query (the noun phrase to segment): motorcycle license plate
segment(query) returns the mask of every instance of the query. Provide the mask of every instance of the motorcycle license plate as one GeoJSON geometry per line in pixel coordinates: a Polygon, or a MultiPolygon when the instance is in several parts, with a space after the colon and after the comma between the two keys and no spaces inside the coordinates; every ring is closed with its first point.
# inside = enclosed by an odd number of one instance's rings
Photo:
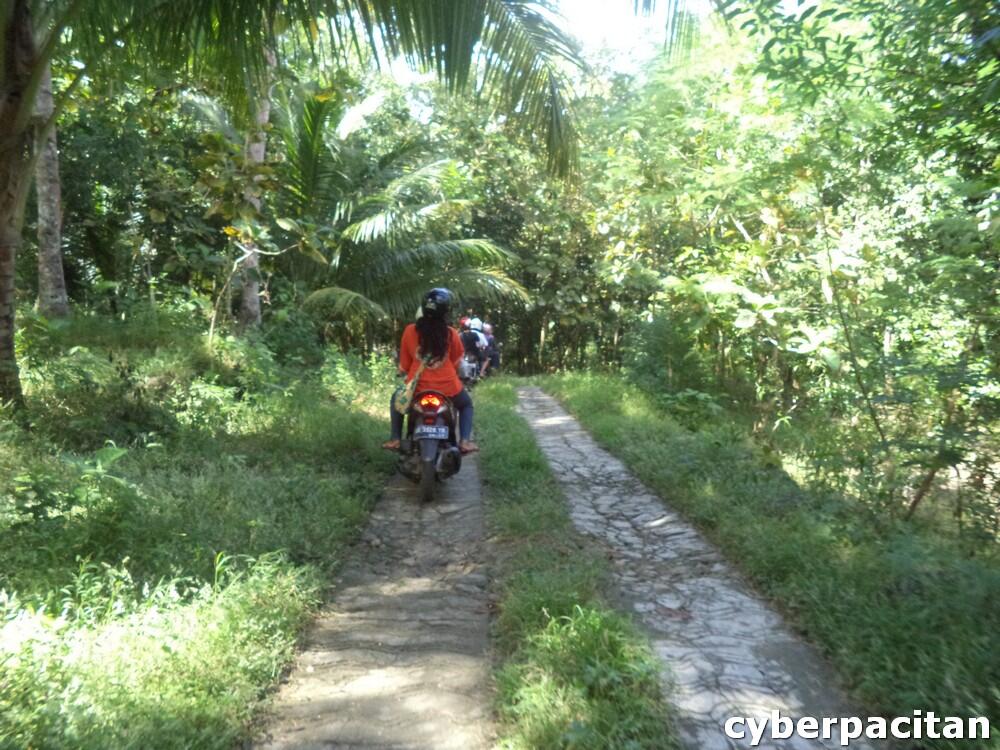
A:
{"type": "Polygon", "coordinates": [[[444,425],[418,425],[414,431],[414,439],[431,439],[446,440],[449,435],[448,427],[444,425]]]}

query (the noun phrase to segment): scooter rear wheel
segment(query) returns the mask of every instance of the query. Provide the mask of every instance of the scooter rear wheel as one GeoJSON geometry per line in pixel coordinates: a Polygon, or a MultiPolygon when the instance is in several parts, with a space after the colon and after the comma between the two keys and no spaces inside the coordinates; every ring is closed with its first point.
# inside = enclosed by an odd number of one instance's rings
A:
{"type": "Polygon", "coordinates": [[[436,469],[434,461],[421,461],[421,467],[420,490],[420,498],[421,502],[429,502],[433,500],[436,483],[436,469]]]}

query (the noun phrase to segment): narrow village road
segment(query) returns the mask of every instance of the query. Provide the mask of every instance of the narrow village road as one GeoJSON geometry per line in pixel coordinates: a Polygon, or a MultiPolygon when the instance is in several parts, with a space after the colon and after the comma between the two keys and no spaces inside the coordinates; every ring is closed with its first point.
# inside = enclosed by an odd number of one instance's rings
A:
{"type": "MultiPolygon", "coordinates": [[[[836,678],[818,653],[788,629],[780,615],[757,597],[710,543],[639,482],[616,458],[600,447],[557,401],[536,387],[519,388],[519,412],[527,419],[569,502],[574,527],[601,545],[612,560],[617,587],[649,634],[671,691],[682,741],[689,750],[732,750],[750,747],[750,740],[729,739],[723,730],[729,716],[767,718],[773,709],[790,718],[855,716],[838,688],[836,678]]],[[[807,750],[841,747],[839,734],[826,742],[810,739],[766,740],[757,747],[773,750],[807,750]]],[[[869,750],[872,745],[862,740],[851,740],[852,750],[869,750]]]]}
{"type": "Polygon", "coordinates": [[[261,750],[377,750],[481,750],[492,745],[490,690],[489,622],[484,521],[477,462],[475,457],[465,459],[460,474],[439,486],[441,494],[433,503],[421,505],[414,484],[399,476],[392,478],[370,519],[369,526],[343,568],[331,600],[310,631],[290,677],[277,696],[271,722],[257,748],[261,750]]]}
{"type": "MultiPolygon", "coordinates": [[[[398,476],[392,479],[338,580],[329,604],[314,624],[290,676],[280,690],[258,750],[484,750],[492,745],[493,731],[490,707],[489,606],[484,520],[477,460],[472,456],[458,476],[440,486],[442,496],[432,504],[420,504],[414,484],[398,476]]],[[[845,699],[833,673],[819,654],[786,626],[779,614],[762,601],[698,532],[671,510],[604,449],[552,398],[537,388],[520,388],[518,411],[525,417],[564,491],[575,528],[607,550],[619,595],[651,637],[677,715],[674,720],[687,750],[740,750],[751,747],[749,734],[742,740],[727,737],[723,726],[730,716],[767,718],[773,709],[790,718],[858,716],[845,699]]],[[[812,750],[841,747],[839,734],[828,740],[764,740],[758,747],[770,750],[812,750]]],[[[853,750],[872,750],[869,742],[851,740],[853,750]]]]}

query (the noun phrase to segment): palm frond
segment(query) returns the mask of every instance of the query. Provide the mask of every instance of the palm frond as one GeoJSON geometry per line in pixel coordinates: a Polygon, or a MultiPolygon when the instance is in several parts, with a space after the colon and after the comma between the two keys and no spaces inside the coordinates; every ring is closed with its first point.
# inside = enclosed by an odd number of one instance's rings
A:
{"type": "Polygon", "coordinates": [[[445,181],[458,175],[458,164],[449,158],[428,163],[395,178],[382,190],[380,195],[373,196],[373,200],[388,204],[408,196],[417,195],[443,195],[445,181]]]}
{"type": "Polygon", "coordinates": [[[342,112],[336,127],[336,134],[339,139],[344,140],[363,127],[370,116],[376,112],[383,104],[387,95],[385,91],[381,90],[367,97],[360,102],[342,112]]]}
{"type": "Polygon", "coordinates": [[[355,244],[368,244],[382,239],[389,247],[395,247],[401,238],[407,236],[417,229],[416,217],[412,211],[389,208],[375,213],[351,224],[343,232],[343,236],[355,244]]]}
{"type": "Polygon", "coordinates": [[[242,145],[245,137],[234,125],[225,109],[218,101],[200,93],[186,92],[181,95],[181,109],[191,113],[195,120],[207,126],[211,131],[221,134],[225,139],[234,144],[242,145]]]}
{"type": "Polygon", "coordinates": [[[475,300],[495,304],[505,303],[524,304],[530,300],[530,295],[525,288],[498,269],[464,268],[447,271],[428,268],[421,273],[386,279],[370,292],[370,298],[374,300],[393,317],[408,318],[418,306],[423,296],[429,288],[443,286],[451,290],[461,304],[463,300],[475,300]]]}
{"type": "MultiPolygon", "coordinates": [[[[159,66],[187,70],[198,75],[208,74],[221,85],[230,101],[246,104],[258,82],[266,78],[268,50],[277,49],[278,31],[287,22],[296,23],[305,28],[316,18],[317,8],[313,0],[92,0],[84,4],[73,24],[71,44],[87,64],[113,68],[115,55],[108,55],[109,50],[123,52],[133,60],[154,70],[159,66]]],[[[239,106],[236,111],[250,113],[250,106],[239,106]]]]}
{"type": "Polygon", "coordinates": [[[299,216],[332,211],[341,199],[350,180],[344,173],[340,144],[337,140],[328,137],[329,125],[343,110],[342,102],[337,96],[324,92],[299,92],[288,98],[281,116],[281,126],[277,129],[279,149],[284,157],[281,172],[280,190],[283,201],[292,214],[299,216]]]}
{"type": "Polygon", "coordinates": [[[386,310],[376,302],[355,291],[336,286],[332,286],[317,290],[310,294],[305,301],[306,306],[314,309],[323,310],[331,317],[340,318],[348,318],[357,317],[375,320],[386,317],[386,310]]]}
{"type": "Polygon", "coordinates": [[[380,172],[387,170],[417,154],[425,150],[430,143],[422,137],[417,138],[409,138],[401,142],[385,153],[381,155],[378,159],[377,167],[380,172]]]}
{"type": "Polygon", "coordinates": [[[475,69],[486,71],[477,88],[495,101],[497,106],[535,132],[543,133],[552,169],[565,174],[575,159],[575,134],[569,114],[570,87],[560,71],[563,65],[582,66],[574,41],[561,30],[550,0],[94,0],[85,3],[73,22],[71,46],[88,64],[113,66],[107,51],[120,49],[142,64],[186,68],[199,73],[209,72],[222,83],[231,102],[244,103],[266,78],[268,52],[278,49],[282,30],[294,25],[306,32],[284,38],[314,40],[320,15],[335,21],[329,25],[339,46],[365,47],[377,57],[402,54],[414,65],[432,68],[455,93],[471,88],[475,69]]]}
{"type": "Polygon", "coordinates": [[[447,200],[412,208],[395,206],[378,211],[351,224],[343,230],[343,236],[355,244],[365,244],[382,241],[390,248],[394,248],[420,234],[427,231],[430,226],[447,218],[466,211],[471,204],[469,200],[447,200]]]}
{"type": "Polygon", "coordinates": [[[559,18],[548,3],[516,2],[509,0],[484,0],[489,20],[482,42],[483,77],[481,90],[493,99],[501,110],[514,116],[528,133],[543,133],[550,172],[566,176],[575,166],[577,158],[577,138],[571,111],[572,90],[561,68],[567,63],[578,68],[585,67],[576,42],[559,28],[559,18]]]}
{"type": "Polygon", "coordinates": [[[403,250],[377,246],[353,247],[334,274],[338,287],[353,290],[376,303],[391,315],[408,317],[427,289],[442,285],[451,287],[457,284],[473,296],[498,300],[507,298],[521,300],[526,298],[527,292],[507,275],[506,270],[517,260],[516,256],[488,241],[467,239],[427,243],[403,250]]]}
{"type": "Polygon", "coordinates": [[[363,197],[351,206],[351,213],[360,217],[344,229],[343,236],[358,245],[380,241],[393,248],[419,239],[420,232],[428,229],[434,222],[464,211],[469,201],[447,198],[450,183],[462,179],[454,160],[440,160],[423,165],[396,178],[376,193],[363,197]]]}
{"type": "Polygon", "coordinates": [[[341,271],[344,285],[361,290],[366,294],[383,284],[385,279],[417,276],[423,278],[431,278],[436,274],[471,268],[486,268],[507,269],[516,261],[517,256],[487,240],[479,239],[463,239],[427,243],[406,249],[387,249],[365,248],[349,253],[342,262],[341,271]]]}
{"type": "MultiPolygon", "coordinates": [[[[634,0],[634,13],[649,16],[664,3],[666,7],[665,17],[664,46],[668,59],[690,54],[695,44],[698,29],[690,0],[634,0]]],[[[726,6],[732,4],[721,0],[710,0],[711,4],[722,17],[727,17],[726,6]]]]}
{"type": "Polygon", "coordinates": [[[522,285],[499,270],[466,268],[452,271],[442,277],[444,283],[461,299],[474,299],[490,304],[511,303],[523,305],[531,301],[530,292],[522,285]]]}
{"type": "Polygon", "coordinates": [[[474,83],[473,70],[484,71],[476,88],[507,114],[520,121],[526,130],[543,134],[551,170],[566,175],[576,160],[576,135],[569,112],[570,87],[561,70],[564,66],[580,67],[584,66],[575,41],[560,28],[559,18],[550,0],[369,0],[371,11],[358,9],[369,33],[377,27],[392,54],[402,54],[413,65],[433,69],[453,93],[465,91],[474,83]]]}

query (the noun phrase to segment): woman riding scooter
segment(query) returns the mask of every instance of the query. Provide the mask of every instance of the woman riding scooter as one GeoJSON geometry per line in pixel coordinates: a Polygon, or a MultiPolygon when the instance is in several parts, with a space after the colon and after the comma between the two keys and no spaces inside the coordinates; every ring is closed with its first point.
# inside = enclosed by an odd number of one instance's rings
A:
{"type": "MultiPolygon", "coordinates": [[[[416,375],[422,361],[426,360],[425,368],[420,376],[419,388],[437,391],[451,399],[459,413],[460,439],[459,447],[463,454],[480,450],[471,439],[473,423],[473,404],[469,393],[463,388],[456,369],[464,353],[464,348],[457,331],[448,324],[452,297],[449,290],[435,287],[424,296],[420,315],[415,323],[407,326],[402,335],[399,352],[399,369],[406,374],[406,382],[411,381],[416,375]]],[[[385,442],[382,447],[389,450],[399,450],[404,417],[395,409],[395,393],[390,405],[391,425],[391,439],[385,442]]]]}

